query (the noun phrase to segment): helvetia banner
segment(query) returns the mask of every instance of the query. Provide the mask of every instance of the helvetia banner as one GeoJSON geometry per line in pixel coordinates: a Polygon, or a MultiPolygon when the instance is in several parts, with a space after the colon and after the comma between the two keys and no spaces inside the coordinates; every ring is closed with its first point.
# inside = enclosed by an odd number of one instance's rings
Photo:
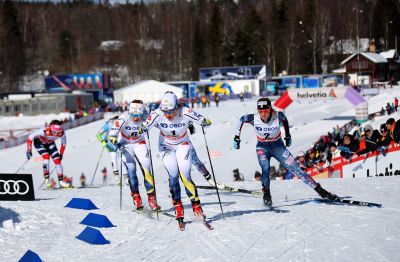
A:
{"type": "Polygon", "coordinates": [[[13,201],[20,200],[27,201],[31,200],[35,200],[34,190],[32,176],[31,174],[0,174],[0,200],[9,200],[13,201]]]}

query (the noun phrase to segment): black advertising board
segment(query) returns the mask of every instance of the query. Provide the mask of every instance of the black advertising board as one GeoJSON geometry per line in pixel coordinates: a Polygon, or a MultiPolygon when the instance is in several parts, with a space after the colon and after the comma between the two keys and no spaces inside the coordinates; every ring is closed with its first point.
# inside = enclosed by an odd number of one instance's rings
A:
{"type": "Polygon", "coordinates": [[[0,174],[0,201],[13,201],[22,200],[24,201],[35,200],[35,196],[34,191],[32,176],[31,174],[0,174]]]}

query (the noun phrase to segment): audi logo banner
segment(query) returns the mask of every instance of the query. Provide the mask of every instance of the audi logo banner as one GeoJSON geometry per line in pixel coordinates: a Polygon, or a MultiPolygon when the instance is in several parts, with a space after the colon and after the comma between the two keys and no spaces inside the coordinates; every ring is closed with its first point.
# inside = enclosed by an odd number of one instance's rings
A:
{"type": "Polygon", "coordinates": [[[12,200],[10,201],[22,200],[26,201],[31,200],[35,200],[34,190],[32,176],[31,174],[0,174],[0,200],[12,200]]]}

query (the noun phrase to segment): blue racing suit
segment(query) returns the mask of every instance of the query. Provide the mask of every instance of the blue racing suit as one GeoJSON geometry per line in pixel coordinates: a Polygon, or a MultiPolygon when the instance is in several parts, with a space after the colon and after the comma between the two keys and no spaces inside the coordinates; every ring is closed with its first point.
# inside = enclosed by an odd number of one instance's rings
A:
{"type": "Polygon", "coordinates": [[[290,139],[289,126],[286,116],[281,112],[271,111],[270,117],[265,123],[260,117],[259,113],[243,115],[237,122],[235,136],[235,142],[240,136],[242,127],[244,123],[249,123],[254,127],[258,141],[256,147],[257,158],[262,170],[262,179],[261,179],[264,189],[268,190],[270,187],[270,158],[273,157],[277,159],[281,164],[293,174],[304,180],[302,181],[314,189],[317,185],[313,178],[303,171],[299,166],[293,156],[286,147],[281,137],[280,125],[283,125],[285,129],[286,139],[290,139]]]}

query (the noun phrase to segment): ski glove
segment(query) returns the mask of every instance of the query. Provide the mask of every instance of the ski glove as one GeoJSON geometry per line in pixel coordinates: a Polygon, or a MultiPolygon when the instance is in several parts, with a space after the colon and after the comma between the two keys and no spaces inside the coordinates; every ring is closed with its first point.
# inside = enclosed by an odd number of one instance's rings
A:
{"type": "Polygon", "coordinates": [[[209,118],[205,118],[202,124],[201,124],[204,128],[204,126],[208,126],[211,125],[211,122],[209,118]]]}
{"type": "Polygon", "coordinates": [[[195,133],[195,129],[194,125],[190,122],[189,123],[188,128],[191,135],[193,135],[195,133]]]}
{"type": "Polygon", "coordinates": [[[239,136],[235,136],[233,142],[233,148],[236,149],[240,149],[240,143],[241,141],[239,136]]]}
{"type": "Polygon", "coordinates": [[[109,136],[108,139],[114,146],[116,143],[117,137],[113,136],[109,136]]]}
{"type": "Polygon", "coordinates": [[[147,132],[149,130],[145,127],[140,127],[142,128],[139,128],[138,132],[140,135],[147,132]]]}
{"type": "Polygon", "coordinates": [[[32,151],[31,150],[27,150],[26,155],[27,159],[29,160],[32,156],[32,151]]]}
{"type": "Polygon", "coordinates": [[[291,137],[289,134],[288,136],[287,136],[284,138],[286,146],[286,147],[290,147],[292,142],[291,137]]]}

